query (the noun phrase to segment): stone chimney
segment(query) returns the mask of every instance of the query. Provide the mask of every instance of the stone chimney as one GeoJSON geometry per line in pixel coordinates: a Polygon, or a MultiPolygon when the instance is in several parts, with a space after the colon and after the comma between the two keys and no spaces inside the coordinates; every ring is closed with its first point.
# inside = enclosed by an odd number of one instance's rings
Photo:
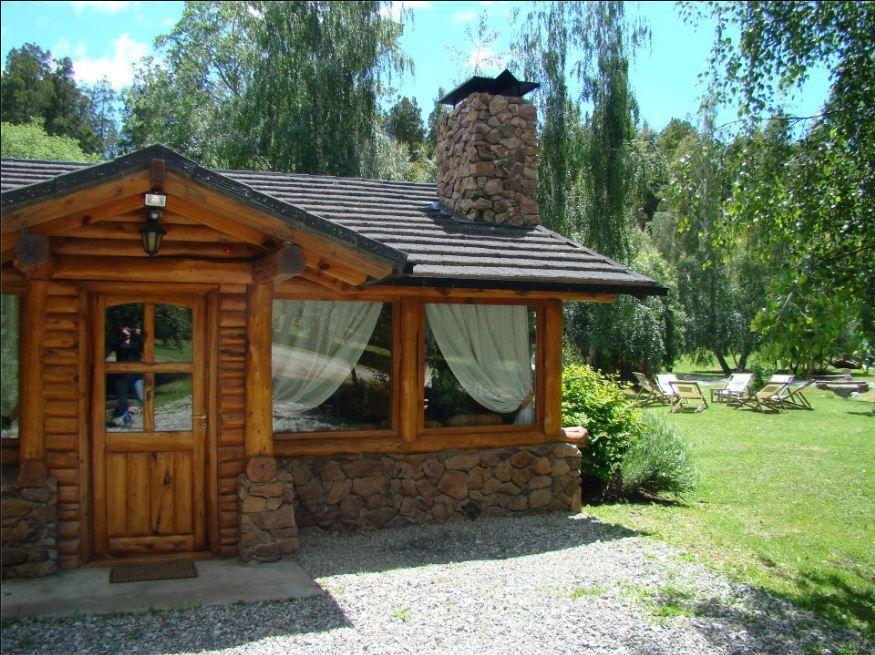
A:
{"type": "Polygon", "coordinates": [[[496,224],[527,226],[538,224],[538,174],[535,106],[521,97],[538,86],[534,83],[518,81],[507,69],[496,78],[474,77],[441,99],[441,103],[455,105],[438,123],[437,163],[438,167],[437,191],[440,202],[455,213],[468,219],[496,224]]]}

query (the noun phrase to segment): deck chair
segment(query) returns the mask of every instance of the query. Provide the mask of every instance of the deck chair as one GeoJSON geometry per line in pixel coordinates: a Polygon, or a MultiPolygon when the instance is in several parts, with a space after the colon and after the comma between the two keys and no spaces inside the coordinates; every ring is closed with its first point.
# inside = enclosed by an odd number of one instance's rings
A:
{"type": "Polygon", "coordinates": [[[671,398],[665,395],[645,374],[638,372],[632,372],[637,381],[639,386],[639,391],[635,398],[634,402],[640,406],[646,406],[660,404],[670,404],[671,398]]]}
{"type": "Polygon", "coordinates": [[[711,402],[729,402],[733,399],[742,397],[748,395],[748,388],[753,378],[753,374],[749,373],[732,373],[723,389],[711,389],[711,402]]]}
{"type": "Polygon", "coordinates": [[[786,395],[787,384],[775,383],[767,383],[760,390],[738,399],[733,404],[735,409],[746,406],[753,410],[765,412],[770,411],[783,412],[785,405],[782,395],[786,395]]]}
{"type": "Polygon", "coordinates": [[[659,390],[670,402],[674,397],[676,392],[670,383],[679,381],[675,374],[670,373],[656,374],[656,383],[659,390]]]}
{"type": "Polygon", "coordinates": [[[791,374],[773,374],[768,381],[769,384],[783,384],[788,385],[792,383],[796,378],[791,374]]]}
{"type": "Polygon", "coordinates": [[[813,410],[812,406],[802,392],[804,389],[813,384],[813,380],[805,380],[797,385],[787,385],[785,391],[780,397],[786,407],[793,409],[800,409],[813,410]]]}
{"type": "Polygon", "coordinates": [[[671,381],[670,384],[675,393],[669,411],[674,413],[691,408],[683,403],[687,402],[696,403],[692,411],[694,413],[700,412],[709,406],[697,382],[675,381],[671,381]]]}

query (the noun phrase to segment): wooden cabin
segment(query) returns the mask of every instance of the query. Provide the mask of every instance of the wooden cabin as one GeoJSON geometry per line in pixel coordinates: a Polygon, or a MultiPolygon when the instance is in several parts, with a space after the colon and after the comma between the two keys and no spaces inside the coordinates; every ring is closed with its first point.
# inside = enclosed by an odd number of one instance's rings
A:
{"type": "Polygon", "coordinates": [[[357,530],[535,511],[566,510],[580,505],[580,432],[565,432],[560,421],[563,301],[612,302],[617,294],[656,295],[666,291],[642,275],[538,225],[535,109],[521,97],[530,87],[508,77],[474,79],[444,99],[455,108],[441,121],[438,185],[268,172],[208,169],[159,144],[98,165],[16,160],[2,160],[2,314],[3,576],[34,576],[83,565],[161,557],[238,556],[245,560],[271,560],[295,551],[299,526],[357,530]]]}

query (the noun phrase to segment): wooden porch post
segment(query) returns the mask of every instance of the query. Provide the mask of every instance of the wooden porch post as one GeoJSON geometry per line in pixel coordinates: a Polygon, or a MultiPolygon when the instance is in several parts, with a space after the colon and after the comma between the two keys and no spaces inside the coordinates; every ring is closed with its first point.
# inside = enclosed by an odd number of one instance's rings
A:
{"type": "Polygon", "coordinates": [[[47,474],[44,423],[44,411],[45,403],[43,391],[41,354],[45,331],[45,317],[48,281],[41,279],[27,279],[23,299],[23,318],[21,323],[20,402],[20,429],[19,442],[20,464],[18,482],[21,487],[39,487],[44,486],[47,474]]]}
{"type": "Polygon", "coordinates": [[[544,336],[542,341],[545,352],[544,361],[544,429],[546,434],[550,435],[559,436],[562,430],[562,418],[561,414],[562,392],[561,386],[562,370],[563,324],[563,305],[561,300],[548,300],[545,304],[544,336]]]}
{"type": "Polygon", "coordinates": [[[400,384],[396,385],[401,395],[400,404],[399,431],[404,441],[409,443],[416,440],[419,423],[420,404],[419,400],[422,393],[422,385],[418,376],[419,368],[420,343],[423,329],[422,322],[422,305],[411,298],[402,298],[399,304],[401,316],[400,324],[401,332],[399,341],[402,349],[401,356],[400,384]]]}
{"type": "Polygon", "coordinates": [[[273,288],[270,282],[259,282],[249,286],[248,297],[246,388],[246,411],[244,444],[247,461],[246,474],[252,482],[260,482],[272,478],[276,470],[274,455],[272,429],[271,356],[271,331],[273,288]]]}

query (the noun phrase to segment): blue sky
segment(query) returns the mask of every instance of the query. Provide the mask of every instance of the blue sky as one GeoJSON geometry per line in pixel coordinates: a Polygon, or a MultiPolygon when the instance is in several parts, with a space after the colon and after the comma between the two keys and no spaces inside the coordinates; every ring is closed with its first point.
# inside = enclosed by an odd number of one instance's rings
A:
{"type": "MultiPolygon", "coordinates": [[[[65,2],[2,2],[2,54],[4,62],[9,49],[34,41],[57,56],[70,56],[78,79],[90,84],[106,76],[117,89],[130,83],[133,63],[151,52],[155,36],[169,30],[182,14],[183,2],[85,1],[65,2]]],[[[470,67],[476,59],[487,64],[485,72],[499,72],[511,47],[511,14],[516,2],[442,2],[423,0],[393,4],[389,11],[397,12],[403,4],[410,16],[401,45],[414,62],[414,72],[392,82],[399,95],[415,96],[427,117],[438,87],[450,88],[471,73],[470,67]],[[490,47],[476,48],[466,33],[483,13],[499,37],[490,47]]],[[[639,52],[630,75],[642,119],[659,130],[672,118],[694,116],[702,89],[696,78],[702,72],[713,40],[711,29],[696,29],[682,22],[673,2],[646,2],[630,6],[630,12],[642,14],[652,30],[652,45],[639,52]]],[[[828,79],[825,70],[817,70],[788,106],[792,113],[807,115],[817,113],[828,93],[828,79]]],[[[725,108],[718,117],[718,125],[737,118],[732,108],[725,108]]]]}

